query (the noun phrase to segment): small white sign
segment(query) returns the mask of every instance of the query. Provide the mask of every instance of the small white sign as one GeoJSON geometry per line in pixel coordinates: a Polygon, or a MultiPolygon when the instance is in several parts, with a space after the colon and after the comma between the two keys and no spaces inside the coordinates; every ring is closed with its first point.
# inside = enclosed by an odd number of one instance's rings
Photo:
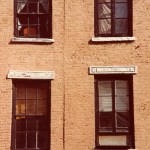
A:
{"type": "Polygon", "coordinates": [[[135,66],[128,66],[130,67],[126,66],[90,66],[90,68],[89,73],[92,74],[136,74],[137,72],[137,67],[135,66]]]}
{"type": "Polygon", "coordinates": [[[54,71],[24,71],[14,70],[10,70],[8,74],[7,78],[12,79],[54,79],[55,73],[54,71]]]}

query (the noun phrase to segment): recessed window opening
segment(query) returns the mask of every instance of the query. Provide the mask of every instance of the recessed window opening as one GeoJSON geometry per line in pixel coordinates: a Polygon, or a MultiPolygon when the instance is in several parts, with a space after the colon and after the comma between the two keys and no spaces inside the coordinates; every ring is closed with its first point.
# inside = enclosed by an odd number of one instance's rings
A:
{"type": "Polygon", "coordinates": [[[50,136],[50,93],[49,89],[50,83],[49,81],[41,81],[31,80],[33,81],[25,80],[14,80],[13,83],[13,116],[12,137],[12,149],[15,150],[27,150],[31,149],[34,150],[49,150],[49,148],[50,142],[49,144],[50,136]]]}

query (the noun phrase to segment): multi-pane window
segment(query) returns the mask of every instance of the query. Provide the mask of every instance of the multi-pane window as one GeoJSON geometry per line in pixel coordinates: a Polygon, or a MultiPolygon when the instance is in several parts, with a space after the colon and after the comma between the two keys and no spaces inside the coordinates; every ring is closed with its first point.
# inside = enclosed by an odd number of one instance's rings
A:
{"type": "Polygon", "coordinates": [[[33,38],[51,38],[51,0],[15,0],[15,35],[16,37],[33,38]]]}
{"type": "Polygon", "coordinates": [[[100,76],[96,78],[96,145],[97,147],[106,148],[118,148],[133,148],[134,146],[134,135],[133,116],[133,106],[132,85],[132,77],[120,77],[116,76],[112,77],[102,76],[100,76]]]}
{"type": "Polygon", "coordinates": [[[49,150],[50,130],[50,111],[49,86],[49,82],[47,81],[38,81],[16,80],[14,81],[13,82],[13,118],[12,139],[12,150],[30,150],[28,149],[37,150],[49,150]]]}
{"type": "Polygon", "coordinates": [[[108,36],[112,37],[113,36],[132,36],[132,0],[96,0],[95,5],[95,35],[98,36],[108,36]]]}

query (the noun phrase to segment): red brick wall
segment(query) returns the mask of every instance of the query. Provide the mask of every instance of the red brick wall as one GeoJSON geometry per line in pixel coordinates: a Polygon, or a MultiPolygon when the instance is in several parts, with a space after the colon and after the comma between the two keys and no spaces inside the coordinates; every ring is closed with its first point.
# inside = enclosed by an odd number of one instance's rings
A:
{"type": "Polygon", "coordinates": [[[104,66],[126,66],[134,65],[138,67],[138,71],[137,75],[134,75],[134,86],[135,132],[135,145],[138,150],[149,150],[150,146],[149,142],[150,136],[150,108],[150,76],[150,45],[149,41],[150,37],[150,27],[149,23],[150,5],[149,0],[133,0],[133,33],[136,38],[135,42],[127,43],[92,43],[91,39],[94,35],[94,0],[68,0],[70,1],[64,0],[53,1],[53,37],[55,41],[53,44],[17,43],[12,43],[11,40],[13,36],[13,13],[13,1],[6,0],[1,3],[0,8],[0,58],[1,69],[0,70],[0,150],[10,150],[11,138],[12,99],[12,79],[6,79],[7,71],[12,70],[55,71],[56,75],[54,80],[52,80],[51,90],[51,150],[92,150],[95,145],[95,120],[94,97],[94,76],[88,74],[88,67],[93,65],[104,66]]]}

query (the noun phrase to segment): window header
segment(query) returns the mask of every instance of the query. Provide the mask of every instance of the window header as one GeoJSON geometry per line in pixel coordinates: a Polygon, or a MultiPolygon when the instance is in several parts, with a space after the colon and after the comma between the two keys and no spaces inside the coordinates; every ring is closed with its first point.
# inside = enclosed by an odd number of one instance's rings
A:
{"type": "Polygon", "coordinates": [[[55,76],[55,72],[53,71],[22,71],[14,70],[10,70],[8,73],[7,78],[12,79],[54,79],[55,76]]]}
{"type": "Polygon", "coordinates": [[[135,66],[90,66],[89,70],[89,74],[136,74],[137,72],[137,67],[135,66]]]}

